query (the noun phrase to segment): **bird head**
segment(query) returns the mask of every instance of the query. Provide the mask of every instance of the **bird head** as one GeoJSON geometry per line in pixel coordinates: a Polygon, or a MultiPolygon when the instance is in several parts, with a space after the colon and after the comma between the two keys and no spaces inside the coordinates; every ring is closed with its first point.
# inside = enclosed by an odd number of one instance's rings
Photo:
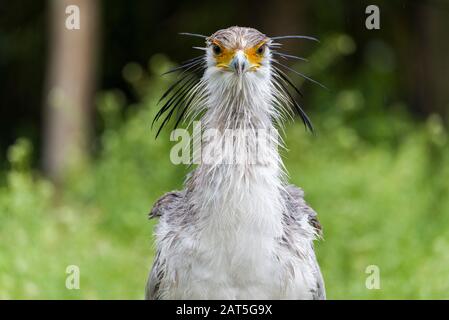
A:
{"type": "MultiPolygon", "coordinates": [[[[265,108],[266,113],[280,115],[284,113],[290,116],[290,111],[297,112],[307,129],[313,131],[311,121],[293,96],[301,93],[295,83],[286,72],[290,72],[309,81],[324,87],[318,82],[280,62],[280,59],[308,61],[304,58],[285,53],[280,51],[282,45],[277,40],[292,39],[302,39],[319,41],[312,37],[301,35],[292,35],[269,37],[257,30],[252,28],[234,26],[229,28],[218,30],[210,36],[191,33],[180,33],[184,35],[202,38],[205,42],[205,47],[192,47],[206,52],[202,55],[188,60],[182,64],[168,71],[165,74],[181,71],[181,73],[162,96],[158,103],[164,102],[153,120],[153,124],[163,117],[162,122],[157,132],[156,137],[175,114],[178,114],[174,129],[185,118],[195,119],[205,108],[226,109],[222,106],[224,99],[232,99],[225,104],[239,107],[242,101],[250,101],[257,108],[262,105],[270,105],[273,109],[265,108]],[[257,104],[254,98],[262,99],[264,103],[257,104]]],[[[238,112],[238,107],[230,110],[244,116],[246,113],[238,112]]]]}
{"type": "Polygon", "coordinates": [[[267,71],[270,67],[271,54],[269,48],[271,41],[267,36],[257,30],[252,28],[235,27],[219,30],[206,39],[206,56],[207,66],[210,72],[222,73],[225,72],[230,73],[240,77],[248,73],[261,72],[267,71]]]}

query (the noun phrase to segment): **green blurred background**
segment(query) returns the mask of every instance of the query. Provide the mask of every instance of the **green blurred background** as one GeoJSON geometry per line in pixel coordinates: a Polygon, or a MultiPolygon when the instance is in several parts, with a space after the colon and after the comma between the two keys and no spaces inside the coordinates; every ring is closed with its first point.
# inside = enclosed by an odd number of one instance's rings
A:
{"type": "Polygon", "coordinates": [[[282,153],[292,182],[305,189],[307,200],[318,213],[324,229],[324,240],[316,244],[329,299],[449,298],[449,156],[447,128],[449,105],[448,75],[449,71],[447,31],[449,27],[449,3],[445,1],[265,1],[176,1],[62,0],[36,1],[17,0],[2,3],[0,12],[0,299],[141,299],[154,252],[152,232],[155,221],[148,221],[146,216],[155,200],[165,192],[181,187],[187,168],[173,165],[169,158],[170,143],[167,129],[156,141],[149,125],[157,110],[156,101],[175,77],[159,76],[170,67],[197,55],[192,46],[202,45],[199,39],[181,37],[176,33],[184,31],[208,34],[230,25],[252,26],[269,35],[302,34],[317,36],[322,42],[285,41],[284,52],[306,56],[310,62],[289,65],[325,84],[329,91],[295,78],[304,93],[301,101],[316,126],[317,136],[306,133],[299,119],[286,125],[286,141],[288,150],[282,153]],[[81,30],[65,29],[66,5],[77,4],[81,10],[81,30]],[[365,8],[370,4],[379,5],[381,21],[380,30],[367,30],[365,8]],[[65,286],[67,265],[78,265],[81,273],[80,290],[68,290],[65,286]],[[368,265],[379,266],[381,289],[371,291],[365,287],[368,265]]]}

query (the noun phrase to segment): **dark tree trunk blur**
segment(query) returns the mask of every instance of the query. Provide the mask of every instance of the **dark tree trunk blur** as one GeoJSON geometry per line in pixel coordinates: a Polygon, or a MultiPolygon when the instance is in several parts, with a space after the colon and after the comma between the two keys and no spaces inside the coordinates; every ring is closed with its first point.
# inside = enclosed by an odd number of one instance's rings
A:
{"type": "Polygon", "coordinates": [[[89,142],[92,128],[93,97],[96,75],[96,66],[98,34],[98,16],[99,4],[97,0],[49,0],[49,59],[47,67],[44,120],[44,137],[43,164],[45,172],[53,181],[60,182],[70,170],[87,159],[89,142]],[[66,26],[66,19],[70,16],[66,12],[66,6],[75,5],[80,8],[80,29],[69,30],[66,26]]]}
{"type": "Polygon", "coordinates": [[[431,3],[423,3],[419,5],[412,6],[411,22],[410,20],[412,39],[412,44],[409,52],[403,53],[410,58],[407,58],[410,77],[409,92],[410,103],[413,109],[419,113],[424,114],[436,113],[445,114],[449,106],[449,94],[447,77],[449,73],[449,59],[446,57],[449,50],[448,40],[446,41],[447,36],[445,31],[449,26],[447,19],[447,11],[438,6],[431,3]]]}
{"type": "MultiPolygon", "coordinates": [[[[261,22],[270,36],[277,36],[295,34],[307,34],[305,28],[307,24],[304,20],[305,3],[301,1],[291,0],[278,1],[274,6],[269,0],[264,8],[270,8],[270,10],[262,10],[262,18],[261,22]]],[[[298,42],[284,41],[283,44],[283,48],[286,52],[289,49],[298,47],[298,42]]]]}

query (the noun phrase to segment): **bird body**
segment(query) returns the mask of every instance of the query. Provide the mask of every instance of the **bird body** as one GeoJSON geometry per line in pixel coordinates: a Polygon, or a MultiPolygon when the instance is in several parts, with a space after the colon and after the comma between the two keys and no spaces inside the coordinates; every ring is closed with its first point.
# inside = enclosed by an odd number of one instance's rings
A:
{"type": "Polygon", "coordinates": [[[214,130],[215,136],[198,142],[201,146],[203,161],[187,178],[184,190],[167,193],[157,201],[150,215],[160,219],[156,231],[157,252],[147,285],[146,297],[150,299],[325,299],[324,285],[314,251],[313,242],[319,235],[321,230],[315,213],[305,202],[302,190],[287,183],[282,161],[278,151],[279,138],[274,124],[280,115],[276,104],[287,100],[286,96],[274,82],[269,48],[260,51],[260,46],[264,46],[271,41],[255,29],[233,27],[219,31],[207,39],[208,45],[205,58],[206,70],[194,90],[200,93],[200,98],[194,100],[204,113],[201,122],[203,131],[214,130]],[[250,161],[248,155],[257,155],[255,161],[250,161]],[[227,140],[229,131],[232,135],[232,140],[227,140]]]}

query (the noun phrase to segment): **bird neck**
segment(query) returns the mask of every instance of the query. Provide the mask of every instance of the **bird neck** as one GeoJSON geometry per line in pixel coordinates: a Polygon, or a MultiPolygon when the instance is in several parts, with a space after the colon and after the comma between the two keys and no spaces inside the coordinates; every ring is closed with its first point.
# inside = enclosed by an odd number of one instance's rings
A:
{"type": "Polygon", "coordinates": [[[278,152],[279,140],[278,133],[273,124],[276,114],[273,107],[272,91],[270,85],[262,85],[256,86],[249,81],[245,81],[241,78],[237,78],[234,83],[230,83],[227,87],[220,90],[214,89],[214,93],[209,95],[208,108],[202,120],[203,131],[202,150],[203,159],[202,163],[210,169],[219,169],[227,164],[229,170],[254,172],[262,167],[273,167],[278,171],[283,166],[278,152]]]}
{"type": "Polygon", "coordinates": [[[265,92],[258,94],[249,94],[244,86],[238,90],[227,91],[226,95],[212,95],[209,99],[209,106],[202,120],[203,132],[201,146],[202,161],[190,181],[190,185],[194,192],[195,203],[200,205],[201,215],[212,218],[220,228],[228,224],[231,229],[236,222],[240,225],[253,225],[264,234],[278,234],[280,229],[281,214],[284,208],[281,193],[283,186],[283,177],[282,162],[278,152],[278,135],[272,123],[271,108],[271,97],[265,92]]]}

